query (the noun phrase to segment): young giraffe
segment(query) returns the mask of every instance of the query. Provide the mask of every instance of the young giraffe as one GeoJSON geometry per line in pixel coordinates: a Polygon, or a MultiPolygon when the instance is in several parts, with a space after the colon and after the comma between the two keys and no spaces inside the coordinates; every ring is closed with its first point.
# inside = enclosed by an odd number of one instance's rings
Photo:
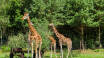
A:
{"type": "MultiPolygon", "coordinates": [[[[56,55],[56,41],[53,37],[48,35],[48,37],[51,42],[51,54],[50,58],[52,58],[52,46],[54,48],[54,52],[56,55]]],[[[57,56],[55,57],[57,58],[57,56]]]]}
{"type": "Polygon", "coordinates": [[[67,45],[68,52],[67,57],[68,58],[70,52],[72,47],[72,43],[71,39],[66,37],[58,32],[53,23],[49,24],[50,28],[51,26],[53,30],[57,37],[58,37],[61,50],[60,49],[61,54],[61,58],[63,58],[63,54],[62,45],[65,44],[67,45]]]}
{"type": "Polygon", "coordinates": [[[30,34],[29,32],[30,38],[27,39],[30,41],[30,44],[32,48],[32,58],[33,58],[33,41],[35,41],[35,58],[38,58],[37,50],[39,47],[39,58],[41,58],[41,54],[40,53],[41,51],[42,39],[41,37],[33,26],[30,19],[29,14],[30,13],[24,13],[24,17],[23,15],[22,20],[26,19],[27,20],[30,32],[30,34]]]}

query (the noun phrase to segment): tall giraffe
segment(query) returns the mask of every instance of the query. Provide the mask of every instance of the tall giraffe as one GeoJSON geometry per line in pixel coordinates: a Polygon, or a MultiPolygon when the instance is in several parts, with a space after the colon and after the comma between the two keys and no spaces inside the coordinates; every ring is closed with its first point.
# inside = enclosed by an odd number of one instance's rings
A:
{"type": "MultiPolygon", "coordinates": [[[[54,52],[56,56],[56,40],[51,36],[47,35],[49,39],[51,42],[51,54],[50,58],[52,58],[52,46],[54,48],[54,52]]],[[[57,58],[57,56],[55,57],[57,58]]]]}
{"type": "Polygon", "coordinates": [[[29,16],[29,13],[24,13],[24,17],[23,15],[22,20],[25,20],[23,19],[27,20],[30,32],[30,34],[29,32],[30,38],[27,39],[30,41],[30,44],[32,48],[32,58],[33,58],[33,41],[35,41],[35,58],[38,58],[37,50],[39,47],[39,58],[41,58],[41,53],[40,55],[41,50],[42,40],[41,36],[40,36],[32,24],[29,16]]]}
{"type": "Polygon", "coordinates": [[[58,32],[53,23],[49,24],[50,27],[52,27],[53,31],[56,35],[58,37],[61,50],[60,49],[61,54],[61,58],[63,58],[63,52],[62,45],[65,44],[67,45],[68,52],[67,57],[68,58],[70,52],[72,47],[72,43],[71,39],[66,37],[58,32]]]}

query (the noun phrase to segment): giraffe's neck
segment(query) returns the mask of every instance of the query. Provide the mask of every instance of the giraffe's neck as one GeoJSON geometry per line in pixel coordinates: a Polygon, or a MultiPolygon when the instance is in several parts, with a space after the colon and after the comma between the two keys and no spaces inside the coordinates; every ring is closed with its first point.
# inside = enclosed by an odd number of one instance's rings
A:
{"type": "Polygon", "coordinates": [[[52,26],[53,30],[57,37],[60,37],[60,34],[55,27],[56,26],[52,26]]]}
{"type": "Polygon", "coordinates": [[[30,31],[32,33],[37,30],[33,27],[33,26],[29,17],[28,18],[27,20],[30,31]]]}

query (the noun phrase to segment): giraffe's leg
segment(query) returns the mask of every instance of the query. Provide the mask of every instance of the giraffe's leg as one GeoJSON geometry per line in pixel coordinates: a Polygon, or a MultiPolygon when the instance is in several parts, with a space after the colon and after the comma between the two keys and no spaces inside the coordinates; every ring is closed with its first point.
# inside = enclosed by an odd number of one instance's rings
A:
{"type": "Polygon", "coordinates": [[[59,43],[60,45],[60,58],[62,58],[62,56],[61,53],[62,55],[61,48],[61,43],[59,43]]]}
{"type": "Polygon", "coordinates": [[[72,58],[72,52],[71,54],[72,50],[71,52],[72,46],[71,44],[70,50],[69,48],[71,57],[72,58]]]}
{"type": "Polygon", "coordinates": [[[62,46],[62,42],[60,42],[60,47],[61,51],[60,49],[61,54],[61,58],[63,58],[63,53],[62,46]]]}
{"type": "Polygon", "coordinates": [[[29,30],[28,39],[28,57],[26,58],[29,58],[29,47],[31,47],[31,43],[30,38],[31,34],[29,30]]]}
{"type": "Polygon", "coordinates": [[[29,44],[29,39],[28,42],[28,52],[27,50],[28,54],[27,58],[29,58],[29,49],[30,45],[29,44]]]}
{"type": "Polygon", "coordinates": [[[41,58],[41,49],[42,41],[39,45],[39,58],[41,58]]]}
{"type": "Polygon", "coordinates": [[[26,58],[29,58],[29,49],[30,45],[28,43],[28,57],[26,58]]]}
{"type": "Polygon", "coordinates": [[[36,41],[35,50],[35,58],[38,58],[37,49],[37,43],[36,41]]]}
{"type": "Polygon", "coordinates": [[[51,46],[51,53],[50,58],[52,58],[52,43],[51,46]]]}
{"type": "Polygon", "coordinates": [[[71,58],[72,58],[71,48],[70,47],[70,52],[71,58]]]}
{"type": "Polygon", "coordinates": [[[33,44],[32,46],[32,41],[28,41],[29,45],[28,43],[28,57],[26,58],[29,58],[29,53],[33,53],[32,52],[32,48],[33,44]],[[29,48],[31,47],[31,52],[30,52],[29,48]]]}
{"type": "Polygon", "coordinates": [[[34,54],[33,45],[33,41],[31,47],[32,45],[32,52],[31,50],[32,54],[32,58],[33,58],[33,52],[34,54]]]}
{"type": "Polygon", "coordinates": [[[72,48],[72,43],[68,44],[67,45],[68,53],[67,54],[67,58],[69,57],[69,53],[71,57],[72,58],[71,50],[72,48]]]}
{"type": "Polygon", "coordinates": [[[68,58],[70,51],[70,49],[68,45],[67,48],[68,49],[67,58],[68,58]]]}
{"type": "Polygon", "coordinates": [[[69,57],[69,53],[71,57],[72,58],[71,50],[70,46],[68,49],[67,58],[69,57]]]}
{"type": "Polygon", "coordinates": [[[57,58],[56,51],[56,44],[54,44],[54,53],[56,57],[57,58]]]}
{"type": "Polygon", "coordinates": [[[54,44],[54,54],[56,50],[55,49],[56,44],[54,44]]]}

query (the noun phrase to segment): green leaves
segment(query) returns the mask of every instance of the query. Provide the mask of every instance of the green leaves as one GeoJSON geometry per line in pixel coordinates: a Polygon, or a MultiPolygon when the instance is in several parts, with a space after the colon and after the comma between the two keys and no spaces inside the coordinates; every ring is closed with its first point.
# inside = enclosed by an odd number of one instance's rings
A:
{"type": "Polygon", "coordinates": [[[22,5],[23,1],[21,0],[8,0],[12,3],[10,4],[13,5],[17,7],[21,7],[23,4],[22,5]]]}
{"type": "Polygon", "coordinates": [[[39,21],[40,20],[34,19],[31,20],[35,22],[34,25],[34,26],[39,34],[41,35],[42,39],[42,49],[49,49],[50,41],[48,37],[47,38],[47,33],[49,35],[53,34],[49,31],[48,24],[49,26],[49,22],[45,19],[43,17],[43,19],[39,21]]]}
{"type": "MultiPolygon", "coordinates": [[[[56,26],[61,25],[67,25],[71,27],[80,27],[82,25],[88,27],[95,27],[95,28],[100,26],[103,27],[104,23],[104,1],[102,0],[28,0],[30,1],[26,0],[0,0],[0,28],[1,26],[3,27],[7,27],[11,29],[11,30],[8,31],[8,33],[12,32],[12,30],[14,30],[19,31],[17,32],[13,32],[17,34],[19,33],[18,32],[23,32],[24,32],[24,35],[28,30],[28,26],[27,21],[22,21],[21,19],[23,15],[24,12],[29,12],[30,16],[30,18],[32,22],[34,25],[34,26],[41,36],[42,36],[43,42],[42,48],[44,48],[49,45],[50,42],[46,36],[46,32],[47,33],[51,35],[52,34],[49,30],[48,26],[50,23],[54,23],[56,26]]],[[[20,38],[17,36],[19,35],[15,36],[16,38],[20,38]]],[[[78,30],[75,31],[78,32],[78,30]]],[[[12,37],[14,38],[14,36],[12,37]]],[[[14,41],[16,40],[12,40],[14,41]]],[[[63,28],[64,30],[64,27],[63,28]]]]}
{"type": "Polygon", "coordinates": [[[102,2],[98,2],[101,0],[98,1],[92,0],[68,0],[66,3],[65,7],[64,5],[65,9],[63,10],[64,12],[64,17],[68,17],[63,19],[65,19],[64,23],[67,22],[65,23],[71,26],[75,26],[73,25],[78,26],[82,24],[83,26],[83,24],[89,27],[92,27],[90,26],[95,27],[99,26],[99,20],[102,20],[103,16],[102,18],[103,14],[103,12],[101,7],[102,6],[104,5],[102,5],[100,4],[103,4],[103,0],[102,2]],[[98,3],[100,6],[101,5],[100,7],[99,5],[98,7],[98,3]],[[100,10],[97,9],[100,8],[100,10]]]}
{"type": "Polygon", "coordinates": [[[16,36],[17,35],[9,36],[9,42],[8,43],[9,47],[14,48],[27,48],[27,44],[28,45],[24,38],[23,34],[20,33],[16,36]]]}
{"type": "Polygon", "coordinates": [[[0,26],[5,26],[3,27],[8,26],[9,22],[8,16],[0,16],[0,26]]]}
{"type": "Polygon", "coordinates": [[[10,4],[8,2],[10,1],[6,2],[8,0],[1,0],[0,5],[0,26],[4,26],[3,25],[7,26],[9,23],[9,16],[7,15],[6,14],[9,7],[8,5],[10,4]]]}

